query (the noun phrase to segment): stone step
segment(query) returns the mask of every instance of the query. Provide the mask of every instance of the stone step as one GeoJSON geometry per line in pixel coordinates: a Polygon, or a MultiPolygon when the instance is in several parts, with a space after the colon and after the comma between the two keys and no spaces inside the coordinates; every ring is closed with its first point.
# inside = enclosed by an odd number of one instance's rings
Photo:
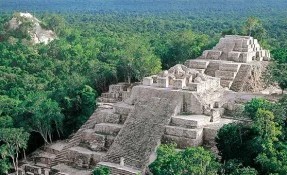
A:
{"type": "Polygon", "coordinates": [[[118,92],[113,92],[111,93],[103,93],[102,92],[101,97],[106,98],[120,99],[121,98],[121,94],[118,92]]]}
{"type": "Polygon", "coordinates": [[[203,74],[205,71],[205,69],[196,69],[198,72],[203,74]]]}
{"type": "Polygon", "coordinates": [[[233,82],[234,81],[228,80],[220,80],[220,84],[223,88],[224,87],[230,88],[233,82]]]}
{"type": "Polygon", "coordinates": [[[210,61],[208,66],[207,67],[207,68],[204,73],[210,76],[215,77],[215,71],[219,70],[219,61],[210,61]]]}
{"type": "Polygon", "coordinates": [[[215,73],[215,77],[217,77],[221,79],[222,80],[232,80],[230,81],[234,80],[235,76],[236,76],[236,72],[229,71],[225,71],[217,70],[215,73]]]}
{"type": "Polygon", "coordinates": [[[40,174],[40,175],[44,174],[42,175],[46,175],[50,173],[50,170],[47,168],[40,166],[28,164],[25,164],[21,166],[20,171],[20,172],[25,174],[26,173],[28,175],[28,174],[35,175],[33,174],[37,175],[40,174]]]}
{"type": "Polygon", "coordinates": [[[164,144],[176,144],[177,148],[182,149],[186,149],[184,148],[198,146],[202,145],[203,141],[203,136],[202,133],[203,133],[202,131],[200,136],[199,136],[195,139],[188,138],[184,137],[181,137],[169,135],[164,134],[162,138],[162,139],[161,143],[164,144]]]}
{"type": "Polygon", "coordinates": [[[178,126],[188,128],[196,128],[201,127],[209,123],[211,118],[210,116],[202,115],[179,115],[171,118],[171,122],[170,125],[174,126],[178,126]]]}
{"type": "Polygon", "coordinates": [[[131,168],[124,166],[122,166],[118,164],[107,162],[99,162],[97,165],[97,167],[104,166],[109,168],[111,172],[110,175],[139,175],[144,174],[141,171],[131,168]]]}
{"type": "Polygon", "coordinates": [[[127,91],[127,90],[130,85],[131,84],[125,83],[117,83],[119,84],[114,84],[109,86],[109,93],[114,93],[118,92],[127,91]]]}
{"type": "Polygon", "coordinates": [[[38,153],[34,156],[33,157],[34,161],[38,163],[43,164],[45,167],[49,167],[54,159],[56,158],[56,155],[54,154],[52,154],[48,152],[40,152],[38,153]]]}
{"type": "Polygon", "coordinates": [[[84,130],[83,135],[81,140],[81,144],[84,145],[90,149],[94,151],[107,151],[113,142],[115,138],[116,137],[108,135],[97,134],[94,129],[89,129],[85,131],[84,130]]]}
{"type": "Polygon", "coordinates": [[[205,58],[205,59],[218,60],[219,60],[222,54],[222,51],[218,50],[207,50],[203,52],[203,54],[205,58]]]}
{"type": "Polygon", "coordinates": [[[113,135],[116,136],[123,126],[123,125],[116,124],[106,123],[98,123],[100,124],[96,124],[94,128],[94,131],[99,134],[109,135],[113,135]]]}
{"type": "Polygon", "coordinates": [[[67,146],[67,142],[65,141],[58,141],[58,142],[50,144],[51,145],[44,146],[43,150],[46,152],[53,154],[57,154],[63,149],[66,144],[67,146]]]}
{"type": "Polygon", "coordinates": [[[120,123],[120,116],[119,114],[115,114],[113,109],[102,109],[104,110],[100,110],[96,113],[92,115],[96,115],[96,120],[95,118],[96,123],[112,123],[116,124],[120,123]]]}
{"type": "Polygon", "coordinates": [[[118,102],[118,100],[113,98],[111,98],[99,97],[98,99],[97,97],[97,102],[104,103],[114,103],[118,102]]]}
{"type": "Polygon", "coordinates": [[[103,152],[99,152],[93,151],[89,149],[82,147],[78,146],[74,146],[76,147],[69,148],[66,157],[68,161],[71,165],[76,167],[89,169],[90,168],[94,166],[99,162],[100,162],[105,155],[107,153],[103,152]]]}
{"type": "Polygon", "coordinates": [[[166,135],[182,137],[194,139],[198,138],[202,133],[203,129],[202,128],[194,129],[190,129],[182,127],[174,126],[166,126],[165,129],[165,133],[166,135]]]}
{"type": "Polygon", "coordinates": [[[52,169],[55,173],[56,171],[55,175],[89,175],[91,174],[91,170],[86,170],[75,168],[72,167],[64,164],[58,164],[60,165],[53,166],[52,169]]]}
{"type": "Polygon", "coordinates": [[[195,69],[206,69],[209,63],[210,62],[205,60],[201,60],[195,59],[197,60],[190,60],[186,61],[185,65],[190,68],[195,69]]]}
{"type": "Polygon", "coordinates": [[[134,107],[131,105],[127,104],[123,102],[119,102],[119,103],[114,104],[114,113],[122,115],[128,115],[134,107]]]}
{"type": "Polygon", "coordinates": [[[251,65],[243,64],[242,64],[232,84],[230,88],[232,90],[237,92],[242,91],[243,91],[243,89],[248,79],[252,69],[251,65]]]}
{"type": "Polygon", "coordinates": [[[240,64],[236,63],[221,63],[219,66],[219,70],[222,71],[228,71],[237,72],[240,66],[240,64]]]}

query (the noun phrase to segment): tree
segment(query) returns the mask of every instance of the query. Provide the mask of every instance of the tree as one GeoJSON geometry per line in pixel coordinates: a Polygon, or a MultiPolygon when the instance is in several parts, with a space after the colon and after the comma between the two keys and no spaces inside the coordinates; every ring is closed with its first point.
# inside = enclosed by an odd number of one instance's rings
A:
{"type": "Polygon", "coordinates": [[[254,122],[256,119],[256,115],[259,109],[271,111],[274,115],[274,121],[281,125],[282,124],[285,122],[286,118],[285,116],[286,112],[283,107],[280,103],[273,103],[265,99],[261,98],[253,98],[253,99],[245,104],[244,107],[243,115],[248,118],[253,120],[254,122]]]}
{"type": "Polygon", "coordinates": [[[201,175],[208,175],[217,174],[219,168],[219,164],[216,160],[214,155],[210,152],[205,150],[201,147],[193,148],[187,148],[184,150],[179,152],[175,150],[175,145],[161,145],[157,151],[157,158],[149,167],[151,171],[154,175],[188,175],[192,174],[201,175]]]}
{"type": "Polygon", "coordinates": [[[177,64],[183,64],[186,60],[190,59],[194,59],[201,55],[203,50],[205,49],[208,44],[208,36],[204,35],[197,34],[191,31],[182,31],[184,32],[180,32],[172,33],[170,37],[169,35],[170,40],[166,44],[167,49],[165,54],[163,54],[161,59],[163,64],[163,69],[167,69],[177,64]]]}
{"type": "Polygon", "coordinates": [[[124,76],[126,81],[130,84],[132,79],[139,81],[145,76],[146,76],[158,73],[161,69],[161,63],[159,58],[153,54],[153,51],[148,42],[144,40],[144,38],[137,36],[133,36],[123,43],[123,47],[120,51],[119,49],[118,58],[119,56],[118,66],[119,72],[124,76]]]}
{"type": "Polygon", "coordinates": [[[257,136],[259,135],[256,130],[251,127],[251,126],[243,124],[232,123],[230,124],[224,125],[218,132],[218,133],[215,139],[216,141],[216,145],[219,151],[219,155],[220,155],[222,159],[220,160],[223,162],[228,161],[233,159],[237,159],[240,162],[245,166],[251,166],[255,165],[254,160],[260,152],[261,148],[261,147],[257,140],[257,136]]]}
{"type": "Polygon", "coordinates": [[[254,32],[255,29],[261,25],[261,23],[259,19],[255,17],[249,17],[246,21],[244,27],[244,29],[249,36],[252,36],[253,33],[251,32],[254,32]]]}
{"type": "Polygon", "coordinates": [[[8,152],[6,147],[4,146],[0,146],[0,159],[1,157],[0,162],[0,173],[1,175],[4,174],[8,174],[9,170],[12,168],[10,163],[7,157],[8,157],[8,152]]]}
{"type": "Polygon", "coordinates": [[[45,143],[49,143],[52,142],[52,134],[54,130],[58,132],[59,133],[62,129],[63,116],[61,113],[61,109],[59,108],[58,103],[47,97],[47,94],[43,92],[35,92],[37,93],[32,93],[28,95],[26,99],[21,105],[24,110],[23,113],[17,121],[19,125],[24,127],[29,131],[39,133],[42,137],[44,139],[45,143]]]}
{"type": "Polygon", "coordinates": [[[275,122],[274,119],[275,118],[272,112],[267,110],[259,109],[256,114],[256,117],[253,126],[258,132],[261,139],[265,142],[269,141],[270,140],[271,142],[276,141],[278,141],[278,136],[282,134],[281,132],[281,128],[278,123],[275,122]]]}
{"type": "Polygon", "coordinates": [[[92,175],[109,175],[110,173],[110,169],[108,167],[104,166],[100,166],[100,167],[95,168],[92,173],[94,174],[92,175]]]}
{"type": "Polygon", "coordinates": [[[267,84],[278,84],[279,86],[282,90],[282,95],[283,93],[283,92],[287,87],[287,50],[283,48],[279,49],[276,49],[271,52],[272,56],[275,59],[268,66],[265,72],[265,74],[264,79],[267,84]]]}
{"type": "Polygon", "coordinates": [[[236,159],[232,159],[230,160],[225,162],[222,167],[222,174],[235,175],[257,175],[258,173],[256,169],[248,167],[244,167],[241,162],[236,159]]]}
{"type": "Polygon", "coordinates": [[[4,157],[4,161],[7,156],[11,158],[12,160],[14,169],[17,175],[18,175],[18,165],[19,154],[21,150],[25,150],[27,148],[27,144],[29,137],[29,133],[25,132],[23,128],[1,128],[0,131],[0,141],[4,143],[5,144],[1,146],[1,156],[4,157]]]}

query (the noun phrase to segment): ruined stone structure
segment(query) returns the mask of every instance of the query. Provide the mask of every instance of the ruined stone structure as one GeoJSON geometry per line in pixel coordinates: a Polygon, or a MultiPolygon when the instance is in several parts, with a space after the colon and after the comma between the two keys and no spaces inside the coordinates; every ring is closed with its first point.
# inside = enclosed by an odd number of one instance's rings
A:
{"type": "Polygon", "coordinates": [[[225,117],[228,113],[236,108],[238,101],[242,103],[262,94],[245,92],[250,82],[255,83],[250,90],[254,92],[259,81],[253,77],[257,67],[270,58],[269,52],[261,49],[257,41],[251,37],[231,36],[225,36],[213,50],[205,51],[201,57],[195,60],[189,60],[183,65],[178,64],[166,71],[144,78],[141,84],[133,86],[123,83],[111,85],[108,93],[103,93],[99,100],[99,107],[84,125],[69,139],[41,149],[30,157],[30,161],[22,166],[22,174],[40,175],[57,174],[81,175],[90,174],[92,168],[102,165],[109,167],[113,175],[131,175],[144,174],[148,165],[157,158],[155,152],[160,143],[176,143],[178,148],[182,149],[191,146],[203,145],[213,148],[215,144],[214,139],[217,132],[223,125],[235,121],[225,117]]]}
{"type": "Polygon", "coordinates": [[[37,44],[42,43],[47,44],[57,38],[57,37],[54,31],[45,29],[41,25],[42,22],[35,17],[29,13],[20,13],[16,15],[8,22],[7,26],[9,30],[14,30],[18,29],[25,20],[31,22],[32,26],[28,31],[29,34],[31,38],[31,42],[34,44],[37,44]]]}
{"type": "Polygon", "coordinates": [[[232,90],[237,92],[246,91],[256,92],[260,91],[264,89],[264,83],[262,83],[261,75],[265,68],[267,63],[270,59],[270,52],[267,50],[263,50],[258,43],[258,41],[252,37],[246,36],[232,36],[228,35],[223,38],[221,38],[218,44],[211,50],[204,51],[202,57],[201,55],[198,59],[186,61],[185,65],[190,68],[196,69],[199,71],[203,72],[207,75],[220,78],[220,83],[222,87],[226,87],[232,90]]]}

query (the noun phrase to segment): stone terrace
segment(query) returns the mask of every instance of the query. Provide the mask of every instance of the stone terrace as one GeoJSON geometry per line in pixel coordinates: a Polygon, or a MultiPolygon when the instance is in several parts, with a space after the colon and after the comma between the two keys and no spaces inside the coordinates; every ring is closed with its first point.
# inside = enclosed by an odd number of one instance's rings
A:
{"type": "MultiPolygon", "coordinates": [[[[111,85],[108,92],[103,94],[98,100],[99,107],[84,125],[67,141],[52,145],[32,156],[32,161],[23,165],[21,170],[22,174],[36,175],[49,174],[68,175],[89,174],[93,168],[101,165],[109,167],[113,175],[133,175],[144,174],[146,168],[156,157],[156,147],[162,143],[176,143],[178,148],[182,149],[187,147],[204,145],[216,151],[214,138],[217,132],[223,125],[235,121],[224,117],[242,104],[237,104],[238,100],[242,101],[241,97],[245,97],[244,102],[261,94],[238,92],[246,90],[246,86],[253,79],[252,74],[257,70],[253,67],[259,67],[265,60],[269,60],[270,56],[269,51],[263,50],[255,38],[244,36],[226,36],[211,50],[205,51],[199,59],[189,60],[183,65],[178,64],[168,70],[163,71],[158,74],[143,78],[143,82],[135,86],[122,83],[111,85]]],[[[257,80],[251,82],[256,84],[257,80]]]]}

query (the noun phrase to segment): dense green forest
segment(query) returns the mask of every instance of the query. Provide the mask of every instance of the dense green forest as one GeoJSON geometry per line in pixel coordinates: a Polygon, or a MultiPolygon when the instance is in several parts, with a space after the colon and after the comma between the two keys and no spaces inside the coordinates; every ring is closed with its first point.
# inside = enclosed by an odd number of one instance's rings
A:
{"type": "MultiPolygon", "coordinates": [[[[142,77],[153,74],[189,59],[193,59],[201,55],[202,51],[213,47],[221,36],[227,34],[236,34],[251,35],[259,39],[261,44],[265,47],[271,49],[276,61],[271,66],[268,73],[269,80],[277,82],[283,90],[287,87],[287,74],[286,70],[287,54],[287,2],[282,0],[263,1],[255,0],[251,2],[246,0],[203,0],[199,2],[192,0],[186,0],[174,1],[170,0],[154,1],[137,0],[133,1],[118,1],[112,0],[104,1],[77,1],[73,0],[57,1],[23,0],[18,2],[10,0],[0,1],[0,137],[0,173],[4,174],[17,163],[18,158],[23,156],[24,150],[28,153],[43,145],[59,139],[64,139],[74,132],[86,121],[96,108],[96,97],[108,89],[108,85],[122,81],[140,81],[142,77]],[[42,44],[33,45],[29,42],[28,23],[24,23],[19,30],[11,31],[7,29],[7,23],[12,17],[14,13],[20,11],[29,11],[43,22],[43,26],[56,32],[58,39],[46,45],[42,44]]],[[[185,150],[181,153],[176,152],[174,146],[162,146],[158,151],[159,157],[150,167],[154,174],[176,174],[181,175],[187,166],[192,167],[188,173],[203,174],[213,174],[217,172],[221,174],[287,174],[287,159],[285,121],[286,97],[279,102],[275,104],[262,100],[254,100],[247,104],[242,114],[254,121],[253,125],[248,124],[228,125],[221,129],[217,138],[221,161],[217,160],[213,154],[200,148],[185,150]],[[184,160],[192,157],[199,157],[195,159],[184,160]],[[198,159],[206,161],[199,163],[198,159]],[[177,162],[182,159],[182,165],[177,162]],[[238,149],[242,153],[238,156],[238,149]],[[231,136],[226,139],[224,135],[231,136]],[[242,140],[238,140],[239,135],[242,140]]]]}

